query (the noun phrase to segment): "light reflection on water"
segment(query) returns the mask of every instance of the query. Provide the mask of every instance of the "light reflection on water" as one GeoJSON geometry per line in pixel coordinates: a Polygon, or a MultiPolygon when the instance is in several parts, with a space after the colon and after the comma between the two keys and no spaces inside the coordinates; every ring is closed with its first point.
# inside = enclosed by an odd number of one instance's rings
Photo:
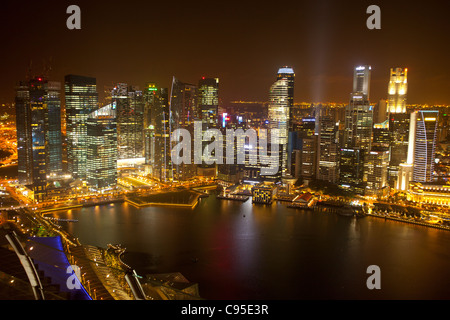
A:
{"type": "Polygon", "coordinates": [[[63,223],[66,229],[80,239],[81,243],[105,247],[109,243],[119,243],[128,249],[124,261],[135,268],[139,274],[174,272],[180,272],[191,281],[199,283],[201,297],[212,299],[450,299],[450,278],[446,275],[450,269],[450,232],[371,217],[356,219],[333,214],[289,209],[282,203],[275,203],[270,206],[252,205],[251,200],[245,202],[221,200],[211,196],[202,200],[195,209],[156,207],[136,208],[125,203],[78,209],[53,215],[63,218],[78,219],[78,223],[63,223]],[[382,289],[375,291],[366,288],[367,268],[372,263],[381,267],[382,289]]]}

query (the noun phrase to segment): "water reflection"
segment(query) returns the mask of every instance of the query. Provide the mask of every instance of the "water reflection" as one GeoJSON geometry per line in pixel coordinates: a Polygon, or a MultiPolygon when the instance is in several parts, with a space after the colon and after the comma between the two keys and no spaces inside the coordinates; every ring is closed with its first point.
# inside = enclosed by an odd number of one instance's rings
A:
{"type": "Polygon", "coordinates": [[[252,205],[251,200],[245,202],[221,200],[211,196],[202,200],[195,209],[156,207],[135,208],[126,204],[119,204],[73,210],[69,213],[58,213],[59,216],[79,219],[78,223],[68,223],[63,225],[84,243],[105,247],[107,243],[120,243],[127,248],[126,263],[133,266],[140,274],[153,273],[180,272],[191,281],[199,283],[201,296],[210,299],[389,299],[437,299],[450,298],[450,281],[446,275],[450,267],[450,232],[375,218],[367,217],[359,219],[339,216],[335,214],[289,209],[283,204],[275,203],[269,206],[252,205]],[[372,264],[380,265],[382,275],[382,290],[375,291],[366,288],[366,268],[372,264]]]}

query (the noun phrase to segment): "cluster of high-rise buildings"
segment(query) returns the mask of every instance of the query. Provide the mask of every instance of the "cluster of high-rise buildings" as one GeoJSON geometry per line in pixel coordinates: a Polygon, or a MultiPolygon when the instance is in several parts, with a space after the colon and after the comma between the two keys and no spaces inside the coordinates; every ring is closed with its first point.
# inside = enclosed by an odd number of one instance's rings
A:
{"type": "Polygon", "coordinates": [[[106,93],[106,105],[99,103],[96,78],[74,75],[66,75],[64,83],[64,101],[61,100],[61,82],[50,81],[44,77],[37,77],[20,82],[17,86],[15,103],[17,119],[18,151],[18,179],[20,184],[28,186],[32,190],[34,199],[39,202],[49,199],[61,191],[61,181],[71,181],[73,186],[81,186],[93,191],[107,191],[116,188],[118,177],[118,167],[143,167],[152,177],[164,182],[188,180],[196,175],[199,169],[214,175],[216,170],[211,166],[196,166],[189,164],[176,165],[172,163],[170,134],[176,129],[184,128],[194,135],[194,121],[201,121],[204,130],[218,125],[218,78],[202,78],[196,86],[173,79],[171,89],[158,87],[155,83],[148,83],[143,90],[120,82],[106,93]]]}
{"type": "Polygon", "coordinates": [[[320,180],[338,184],[341,188],[357,194],[379,196],[386,195],[390,188],[406,191],[411,182],[432,182],[435,160],[439,114],[438,110],[408,110],[406,104],[408,83],[407,78],[407,68],[391,68],[386,98],[374,103],[370,101],[371,66],[364,65],[354,68],[353,87],[348,104],[341,110],[332,109],[318,105],[305,117],[290,126],[293,139],[289,142],[293,147],[290,157],[292,160],[290,173],[297,178],[301,178],[307,183],[313,180],[320,180]]]}
{"type": "Polygon", "coordinates": [[[219,105],[219,78],[201,78],[196,85],[183,82],[173,76],[170,90],[149,82],[141,89],[120,82],[107,92],[106,103],[99,104],[96,78],[68,74],[64,80],[64,104],[61,98],[61,83],[38,77],[20,82],[16,89],[16,113],[17,119],[19,184],[30,186],[37,202],[51,198],[62,178],[94,191],[107,191],[116,188],[119,167],[142,167],[153,178],[165,183],[184,181],[200,176],[216,177],[220,182],[227,185],[243,182],[257,183],[265,180],[276,181],[291,178],[300,178],[307,183],[313,180],[323,180],[359,194],[380,195],[390,187],[405,190],[411,181],[432,181],[439,112],[427,110],[408,110],[406,106],[407,84],[407,68],[391,68],[386,100],[370,103],[371,66],[359,66],[354,69],[353,89],[348,104],[342,109],[331,109],[319,104],[310,109],[311,113],[299,118],[294,102],[294,69],[286,66],[279,69],[268,95],[268,101],[260,105],[263,116],[252,113],[239,113],[240,107],[226,109],[219,105]],[[272,141],[259,129],[278,130],[278,148],[269,147],[268,153],[278,152],[280,169],[274,174],[264,176],[260,171],[264,164],[248,161],[249,156],[253,149],[260,150],[261,146],[245,137],[243,142],[247,157],[244,164],[230,164],[216,159],[222,155],[212,153],[215,162],[189,163],[173,163],[171,154],[174,144],[171,135],[177,129],[186,129],[192,138],[191,144],[201,143],[202,149],[193,147],[193,158],[204,159],[211,141],[204,133],[209,129],[219,130],[225,135],[227,129],[255,129],[260,140],[272,141]],[[201,130],[196,130],[196,124],[201,123],[201,130]]]}

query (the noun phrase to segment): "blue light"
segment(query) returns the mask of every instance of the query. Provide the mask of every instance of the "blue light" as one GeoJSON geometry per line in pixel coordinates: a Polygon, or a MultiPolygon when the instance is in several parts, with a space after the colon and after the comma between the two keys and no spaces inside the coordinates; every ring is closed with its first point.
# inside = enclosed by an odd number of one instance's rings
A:
{"type": "Polygon", "coordinates": [[[293,68],[285,67],[281,68],[279,68],[278,73],[281,73],[294,74],[294,72],[293,68]]]}

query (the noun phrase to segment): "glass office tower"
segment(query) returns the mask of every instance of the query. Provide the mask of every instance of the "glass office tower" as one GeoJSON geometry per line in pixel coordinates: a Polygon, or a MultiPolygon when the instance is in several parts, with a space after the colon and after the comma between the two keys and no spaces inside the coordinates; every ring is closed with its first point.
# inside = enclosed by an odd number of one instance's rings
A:
{"type": "Polygon", "coordinates": [[[17,138],[18,160],[18,175],[19,183],[26,185],[31,185],[34,193],[34,199],[37,201],[42,201],[46,199],[47,193],[47,179],[51,177],[58,177],[62,172],[62,151],[61,130],[60,83],[48,81],[42,77],[37,77],[27,81],[20,82],[16,89],[16,114],[17,138]]]}
{"type": "MultiPolygon", "coordinates": [[[[197,96],[197,87],[194,85],[182,82],[174,77],[173,77],[171,90],[170,103],[170,131],[171,135],[176,129],[186,129],[192,138],[194,135],[194,121],[198,119],[197,96]]],[[[187,164],[184,163],[180,164],[173,164],[173,177],[174,181],[181,181],[189,179],[196,175],[196,165],[193,163],[187,164]]],[[[172,148],[179,142],[172,142],[171,147],[172,148]]],[[[191,150],[193,150],[193,141],[191,141],[191,150]]]]}
{"type": "Polygon", "coordinates": [[[68,170],[73,179],[77,179],[86,180],[87,145],[87,127],[86,122],[89,115],[97,109],[98,97],[95,78],[76,75],[66,75],[65,80],[66,121],[68,170]]]}
{"type": "Polygon", "coordinates": [[[96,191],[104,191],[115,187],[117,183],[117,161],[118,157],[117,140],[116,115],[116,106],[114,101],[113,103],[105,106],[89,114],[86,123],[87,136],[86,140],[87,146],[86,173],[86,179],[90,189],[96,191]]]}
{"type": "Polygon", "coordinates": [[[112,102],[115,102],[117,107],[117,134],[119,155],[118,155],[119,159],[136,159],[144,157],[144,115],[145,101],[143,92],[136,88],[123,83],[119,83],[113,88],[111,95],[112,102]]]}
{"type": "Polygon", "coordinates": [[[219,103],[219,78],[207,78],[203,77],[199,80],[198,87],[198,95],[197,99],[198,108],[202,125],[202,137],[194,136],[193,139],[202,139],[202,150],[204,150],[202,154],[202,164],[197,166],[199,175],[210,176],[216,176],[216,166],[217,160],[213,151],[209,152],[208,146],[212,142],[209,140],[204,140],[204,133],[206,130],[215,128],[219,130],[219,117],[218,113],[219,103]],[[211,159],[205,159],[203,155],[211,153],[211,159]],[[207,164],[205,160],[211,161],[213,164],[207,164]]]}
{"type": "Polygon", "coordinates": [[[272,134],[274,129],[278,130],[280,158],[280,168],[277,176],[281,175],[282,176],[287,174],[288,156],[288,144],[289,122],[289,82],[285,78],[277,81],[270,87],[268,111],[269,129],[269,135],[272,134]]]}
{"type": "Polygon", "coordinates": [[[434,169],[435,160],[437,128],[438,123],[439,111],[431,110],[418,110],[416,117],[416,126],[414,146],[414,158],[413,181],[420,182],[431,182],[434,169]]]}

